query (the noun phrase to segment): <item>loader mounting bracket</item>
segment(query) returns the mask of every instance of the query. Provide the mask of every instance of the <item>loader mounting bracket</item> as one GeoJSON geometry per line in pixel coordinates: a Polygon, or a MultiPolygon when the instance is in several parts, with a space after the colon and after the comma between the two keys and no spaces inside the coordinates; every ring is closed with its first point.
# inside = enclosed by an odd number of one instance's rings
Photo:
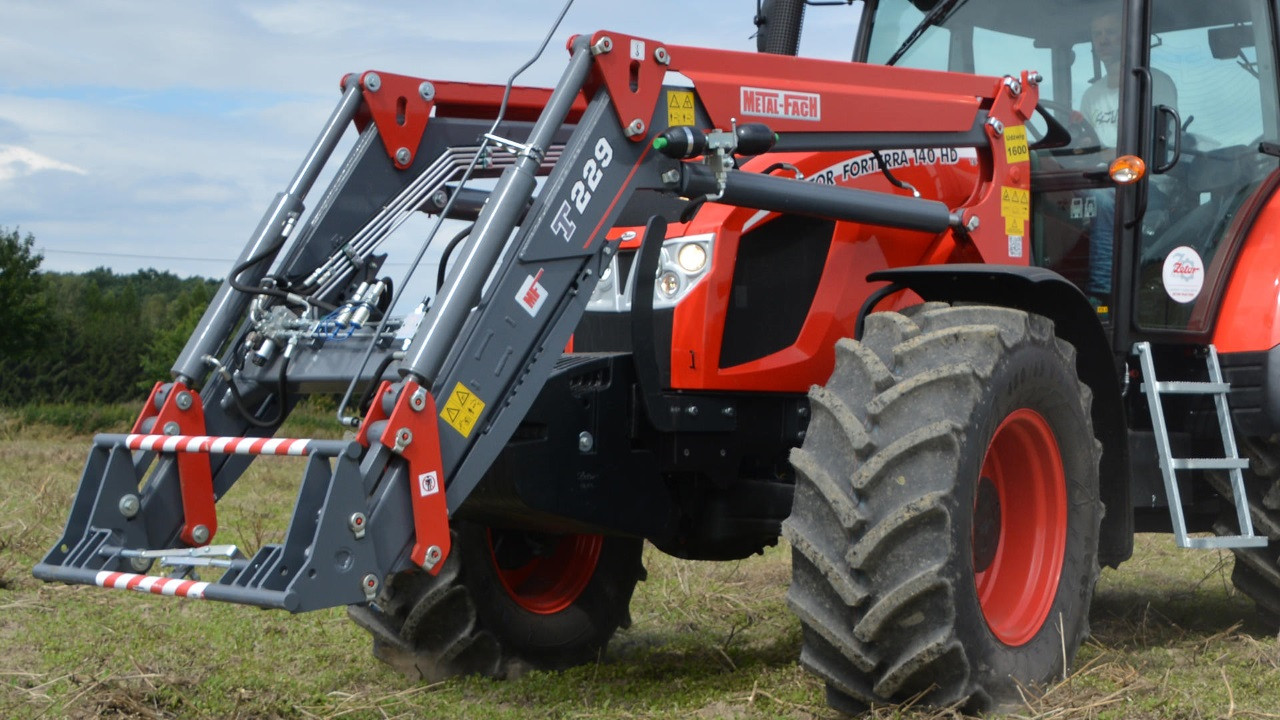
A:
{"type": "MultiPolygon", "coordinates": [[[[131,434],[140,435],[146,434],[204,436],[206,432],[203,406],[199,393],[192,391],[179,380],[172,383],[157,382],[131,430],[131,434]]],[[[206,455],[179,454],[176,459],[184,521],[178,537],[189,546],[204,546],[211,542],[217,530],[217,519],[210,458],[206,455]]]]}
{"type": "Polygon", "coordinates": [[[378,434],[377,441],[405,459],[408,465],[409,491],[415,531],[414,545],[411,554],[412,561],[434,575],[438,573],[450,551],[450,536],[436,404],[430,392],[410,378],[397,386],[386,380],[382,383],[357,437],[358,442],[368,448],[371,435],[378,434]],[[382,427],[380,433],[375,432],[375,427],[382,427]]]}

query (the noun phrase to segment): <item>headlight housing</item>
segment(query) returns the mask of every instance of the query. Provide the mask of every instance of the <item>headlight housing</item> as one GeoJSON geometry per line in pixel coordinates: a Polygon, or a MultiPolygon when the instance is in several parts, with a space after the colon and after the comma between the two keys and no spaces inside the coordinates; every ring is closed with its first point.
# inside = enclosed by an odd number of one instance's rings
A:
{"type": "Polygon", "coordinates": [[[653,294],[655,309],[671,308],[680,303],[708,274],[712,263],[715,234],[707,233],[666,239],[661,249],[657,270],[651,285],[640,281],[635,277],[638,263],[638,251],[621,251],[615,255],[601,276],[586,310],[598,312],[630,312],[633,292],[637,286],[653,294]]]}

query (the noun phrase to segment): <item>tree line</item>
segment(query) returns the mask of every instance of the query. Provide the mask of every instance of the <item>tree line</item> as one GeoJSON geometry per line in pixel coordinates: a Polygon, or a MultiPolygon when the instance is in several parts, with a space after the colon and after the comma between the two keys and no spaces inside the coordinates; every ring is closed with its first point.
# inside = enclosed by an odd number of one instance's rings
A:
{"type": "Polygon", "coordinates": [[[171,273],[148,269],[122,275],[102,267],[85,273],[41,272],[42,256],[34,250],[35,236],[0,227],[0,406],[16,406],[34,403],[112,403],[144,399],[156,380],[169,380],[169,368],[219,285],[219,281],[200,278],[181,278],[171,273]]]}

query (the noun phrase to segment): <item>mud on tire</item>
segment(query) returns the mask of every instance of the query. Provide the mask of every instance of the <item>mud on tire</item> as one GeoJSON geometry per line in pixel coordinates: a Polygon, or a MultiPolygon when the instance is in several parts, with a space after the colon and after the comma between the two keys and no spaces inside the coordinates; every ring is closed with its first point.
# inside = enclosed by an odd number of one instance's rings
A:
{"type": "Polygon", "coordinates": [[[433,682],[456,675],[479,674],[499,678],[514,677],[529,669],[561,669],[598,659],[616,629],[630,625],[628,609],[634,586],[645,575],[641,562],[642,540],[603,536],[548,536],[492,529],[460,521],[454,525],[452,552],[437,577],[416,569],[392,577],[374,605],[348,607],[350,618],[373,635],[373,655],[408,676],[433,682]]]}
{"type": "Polygon", "coordinates": [[[1094,439],[1089,412],[1091,393],[1076,378],[1074,348],[1054,335],[1050,320],[1010,309],[929,303],[904,313],[879,313],[869,316],[862,341],[840,340],[835,369],[827,386],[811,390],[812,418],[804,444],[791,455],[798,477],[793,511],[783,530],[793,548],[793,579],[787,599],[804,627],[801,663],[826,680],[829,700],[836,708],[854,713],[872,704],[917,698],[930,705],[960,704],[970,710],[990,709],[1021,701],[1020,689],[1059,679],[1087,631],[1087,614],[1098,572],[1096,559],[1101,507],[1098,497],[1099,443],[1094,439]]]}

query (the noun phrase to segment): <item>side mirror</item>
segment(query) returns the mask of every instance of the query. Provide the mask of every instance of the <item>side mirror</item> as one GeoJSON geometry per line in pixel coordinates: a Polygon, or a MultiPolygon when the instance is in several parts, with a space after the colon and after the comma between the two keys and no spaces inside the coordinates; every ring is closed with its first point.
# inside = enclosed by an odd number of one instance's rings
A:
{"type": "Polygon", "coordinates": [[[1208,41],[1211,52],[1213,58],[1225,60],[1237,58],[1246,47],[1251,47],[1255,45],[1252,25],[1235,25],[1228,27],[1221,27],[1208,30],[1208,41]]]}

